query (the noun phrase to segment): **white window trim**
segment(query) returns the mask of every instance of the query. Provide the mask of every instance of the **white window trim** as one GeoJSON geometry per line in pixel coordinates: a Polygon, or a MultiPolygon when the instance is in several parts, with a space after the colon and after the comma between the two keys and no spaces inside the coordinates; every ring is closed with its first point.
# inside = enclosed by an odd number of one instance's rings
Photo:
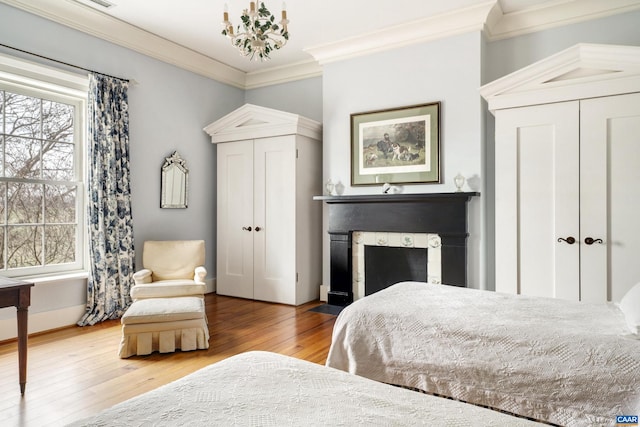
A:
{"type": "MultiPolygon", "coordinates": [[[[9,90],[18,90],[24,93],[32,93],[38,97],[34,90],[46,91],[86,112],[87,110],[89,83],[88,75],[84,75],[72,73],[30,61],[0,53],[0,81],[4,82],[1,86],[9,90]]],[[[85,144],[80,144],[75,151],[75,160],[81,167],[80,174],[82,183],[78,189],[78,197],[81,202],[77,212],[78,226],[82,231],[82,238],[77,242],[76,253],[84,254],[78,263],[70,264],[68,270],[58,267],[51,269],[46,267],[17,269],[1,272],[2,275],[18,278],[40,278],[80,274],[86,274],[88,267],[88,243],[86,223],[86,177],[85,144]]],[[[76,132],[81,132],[79,140],[83,142],[87,140],[86,129],[86,114],[83,114],[76,127],[76,132]]]]}
{"type": "Polygon", "coordinates": [[[82,97],[86,98],[89,87],[88,76],[68,72],[33,62],[0,53],[0,78],[10,83],[27,87],[41,89],[75,97],[82,97]]]}

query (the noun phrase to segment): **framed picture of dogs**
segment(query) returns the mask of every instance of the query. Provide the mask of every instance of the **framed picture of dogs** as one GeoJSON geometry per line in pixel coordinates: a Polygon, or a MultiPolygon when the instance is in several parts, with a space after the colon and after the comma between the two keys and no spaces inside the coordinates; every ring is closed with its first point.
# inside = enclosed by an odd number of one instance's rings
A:
{"type": "Polygon", "coordinates": [[[440,102],[433,103],[390,109],[351,114],[351,186],[413,183],[440,183],[440,102]]]}

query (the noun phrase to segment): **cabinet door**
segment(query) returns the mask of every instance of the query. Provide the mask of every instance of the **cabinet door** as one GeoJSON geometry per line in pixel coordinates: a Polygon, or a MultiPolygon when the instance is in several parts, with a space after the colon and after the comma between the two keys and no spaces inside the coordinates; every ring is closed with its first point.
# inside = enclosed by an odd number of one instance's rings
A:
{"type": "Polygon", "coordinates": [[[218,294],[246,298],[253,298],[253,276],[254,272],[253,245],[254,229],[253,218],[253,141],[248,141],[217,144],[217,273],[217,281],[216,286],[218,294]],[[250,226],[252,231],[247,231],[250,226]]]}
{"type": "Polygon", "coordinates": [[[600,302],[608,300],[619,301],[629,288],[640,280],[640,222],[637,217],[640,205],[640,94],[624,95],[581,101],[581,145],[580,149],[581,165],[581,296],[583,301],[600,302]],[[602,243],[584,244],[587,237],[602,239],[602,243]]]}
{"type": "Polygon", "coordinates": [[[254,236],[254,299],[291,304],[295,304],[296,279],[295,260],[296,253],[295,240],[295,205],[296,183],[295,177],[296,159],[295,136],[278,137],[259,139],[255,141],[254,154],[255,175],[254,180],[254,222],[256,229],[254,236]]]}
{"type": "Polygon", "coordinates": [[[579,102],[561,103],[496,111],[496,160],[495,164],[496,212],[496,291],[510,293],[578,300],[579,295],[579,184],[579,102]],[[577,243],[569,244],[557,239],[575,238],[577,243]]]}

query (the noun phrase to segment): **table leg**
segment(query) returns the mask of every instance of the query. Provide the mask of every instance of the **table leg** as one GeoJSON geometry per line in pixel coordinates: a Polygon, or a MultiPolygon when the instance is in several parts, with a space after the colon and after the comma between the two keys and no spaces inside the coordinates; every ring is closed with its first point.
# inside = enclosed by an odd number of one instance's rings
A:
{"type": "Polygon", "coordinates": [[[27,348],[28,326],[27,327],[28,319],[28,307],[17,307],[17,314],[18,338],[19,375],[20,390],[22,395],[24,395],[26,384],[27,362],[27,348]]]}

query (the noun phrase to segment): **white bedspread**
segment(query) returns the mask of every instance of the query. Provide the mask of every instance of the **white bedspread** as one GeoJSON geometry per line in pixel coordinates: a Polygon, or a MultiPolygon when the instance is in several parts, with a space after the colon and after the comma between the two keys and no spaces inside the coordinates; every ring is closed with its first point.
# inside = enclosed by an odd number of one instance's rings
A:
{"type": "Polygon", "coordinates": [[[327,365],[382,382],[412,387],[473,403],[485,405],[543,421],[570,426],[615,425],[615,415],[640,415],[640,341],[627,330],[623,314],[615,304],[585,304],[554,299],[517,296],[457,287],[405,281],[358,300],[343,310],[336,321],[327,365]]]}
{"type": "Polygon", "coordinates": [[[440,426],[528,426],[536,423],[479,407],[415,392],[379,383],[316,364],[273,353],[261,352],[248,352],[221,361],[167,385],[117,405],[93,417],[72,424],[78,426],[253,426],[392,426],[415,425],[440,426]]]}

